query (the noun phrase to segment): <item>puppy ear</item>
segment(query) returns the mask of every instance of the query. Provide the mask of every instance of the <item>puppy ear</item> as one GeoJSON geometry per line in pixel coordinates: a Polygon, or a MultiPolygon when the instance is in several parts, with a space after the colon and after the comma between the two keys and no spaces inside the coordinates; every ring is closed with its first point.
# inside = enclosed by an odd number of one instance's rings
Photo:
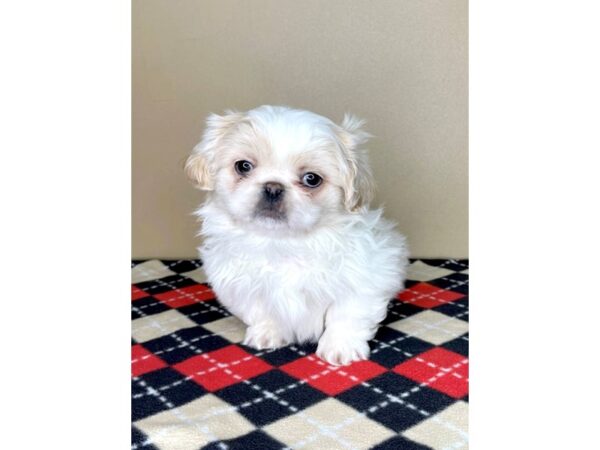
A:
{"type": "Polygon", "coordinates": [[[224,137],[235,125],[241,121],[244,116],[242,113],[231,111],[226,111],[224,115],[211,114],[206,121],[206,127],[201,140],[194,148],[191,154],[186,161],[184,170],[193,183],[201,190],[214,190],[214,184],[215,166],[216,155],[224,137]]]}
{"type": "Polygon", "coordinates": [[[211,173],[205,157],[202,154],[194,152],[186,160],[184,169],[186,174],[188,177],[196,187],[202,190],[213,190],[213,176],[211,173]]]}
{"type": "Polygon", "coordinates": [[[350,114],[345,114],[342,124],[338,128],[337,132],[347,164],[348,170],[345,179],[344,191],[345,197],[344,204],[347,210],[351,212],[356,212],[367,208],[374,196],[375,188],[373,177],[368,160],[366,149],[361,147],[372,136],[361,128],[365,122],[357,117],[350,114]]]}

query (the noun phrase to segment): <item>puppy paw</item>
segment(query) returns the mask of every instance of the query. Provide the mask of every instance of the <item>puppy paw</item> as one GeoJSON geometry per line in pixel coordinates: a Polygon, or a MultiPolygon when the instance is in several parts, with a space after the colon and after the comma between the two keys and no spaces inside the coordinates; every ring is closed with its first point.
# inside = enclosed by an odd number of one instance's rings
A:
{"type": "Polygon", "coordinates": [[[353,362],[368,359],[370,351],[367,341],[362,340],[346,336],[342,334],[335,335],[326,331],[319,341],[317,348],[316,355],[329,364],[335,366],[351,364],[353,362]]]}
{"type": "Polygon", "coordinates": [[[247,328],[243,344],[258,350],[278,348],[288,344],[278,331],[277,328],[270,324],[259,324],[257,325],[252,325],[247,328]]]}

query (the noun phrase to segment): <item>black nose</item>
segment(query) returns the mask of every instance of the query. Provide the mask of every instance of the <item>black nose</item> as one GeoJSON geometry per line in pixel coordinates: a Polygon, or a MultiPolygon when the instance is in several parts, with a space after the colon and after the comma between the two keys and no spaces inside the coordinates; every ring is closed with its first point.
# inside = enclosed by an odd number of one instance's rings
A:
{"type": "Polygon", "coordinates": [[[264,186],[264,195],[267,200],[271,202],[275,202],[281,200],[284,192],[284,188],[282,184],[275,182],[267,182],[264,186]]]}

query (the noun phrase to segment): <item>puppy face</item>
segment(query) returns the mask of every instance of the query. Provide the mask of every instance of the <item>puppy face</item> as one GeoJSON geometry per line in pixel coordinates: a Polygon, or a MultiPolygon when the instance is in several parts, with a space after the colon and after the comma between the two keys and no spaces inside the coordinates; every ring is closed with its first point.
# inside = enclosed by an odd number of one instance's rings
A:
{"type": "Polygon", "coordinates": [[[360,147],[369,136],[359,128],[363,123],[350,116],[346,116],[341,126],[313,113],[281,107],[263,106],[245,113],[229,112],[223,116],[212,115],[208,118],[206,131],[186,163],[186,171],[201,189],[213,191],[213,200],[234,219],[237,225],[251,229],[273,232],[282,231],[307,231],[327,223],[339,215],[360,211],[368,205],[373,193],[372,178],[365,153],[360,147]]]}

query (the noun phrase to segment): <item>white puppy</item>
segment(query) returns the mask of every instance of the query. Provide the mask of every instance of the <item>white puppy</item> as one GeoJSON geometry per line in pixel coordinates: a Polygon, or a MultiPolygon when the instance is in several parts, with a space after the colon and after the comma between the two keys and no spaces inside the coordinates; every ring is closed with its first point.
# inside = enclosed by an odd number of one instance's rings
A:
{"type": "Polygon", "coordinates": [[[228,111],[224,116],[210,115],[202,139],[186,162],[186,171],[200,189],[210,191],[206,201],[196,213],[203,219],[201,234],[204,238],[200,253],[208,279],[221,303],[248,326],[243,344],[259,349],[275,348],[295,342],[318,342],[317,355],[332,365],[343,365],[369,357],[368,341],[375,335],[379,323],[386,315],[388,302],[403,288],[408,255],[404,238],[393,230],[393,225],[382,218],[382,210],[367,210],[373,194],[373,181],[365,150],[361,147],[370,136],[360,128],[363,122],[347,114],[340,126],[317,114],[285,107],[262,106],[245,113],[228,111]]]}

